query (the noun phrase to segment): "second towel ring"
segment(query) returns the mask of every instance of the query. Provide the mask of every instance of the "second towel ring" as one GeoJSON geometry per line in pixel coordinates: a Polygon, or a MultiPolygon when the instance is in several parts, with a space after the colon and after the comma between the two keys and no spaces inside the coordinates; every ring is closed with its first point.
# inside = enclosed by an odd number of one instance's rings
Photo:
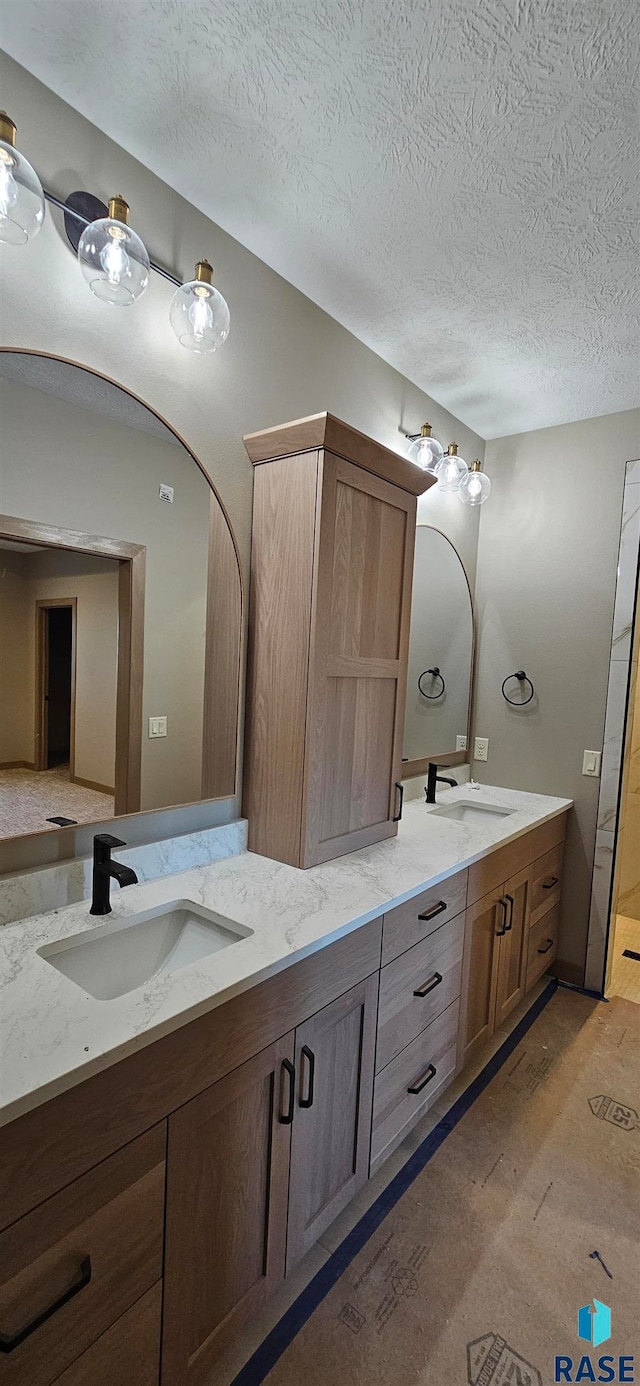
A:
{"type": "Polygon", "coordinates": [[[506,677],[502,684],[502,694],[509,705],[516,707],[521,707],[525,706],[532,701],[535,691],[533,683],[523,670],[520,670],[506,677]],[[516,701],[508,697],[505,691],[506,685],[513,679],[517,679],[521,688],[525,684],[529,685],[530,691],[529,696],[516,701]]]}
{"type": "Polygon", "coordinates": [[[422,672],[418,679],[418,688],[422,696],[430,700],[436,700],[442,697],[445,692],[445,682],[438,665],[422,672]],[[429,694],[425,692],[422,686],[422,681],[427,675],[431,675],[435,679],[439,679],[442,686],[439,692],[434,694],[429,694]]]}

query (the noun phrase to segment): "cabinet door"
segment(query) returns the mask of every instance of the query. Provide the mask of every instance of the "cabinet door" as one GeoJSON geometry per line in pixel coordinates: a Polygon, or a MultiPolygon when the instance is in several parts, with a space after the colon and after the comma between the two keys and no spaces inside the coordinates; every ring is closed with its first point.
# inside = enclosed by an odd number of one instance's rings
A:
{"type": "Polygon", "coordinates": [[[287,1272],[296,1264],[367,1179],[373,1090],[378,981],[377,973],[349,991],[296,1030],[296,1103],[292,1137],[287,1246],[287,1272]]]}
{"type": "Polygon", "coordinates": [[[460,1027],[460,1064],[464,1065],[490,1039],[495,1027],[495,1004],[499,946],[502,936],[501,931],[506,921],[507,909],[502,903],[503,890],[499,889],[488,894],[467,909],[465,917],[465,940],[460,1027]]]}
{"type": "Polygon", "coordinates": [[[322,465],[322,503],[316,571],[307,729],[306,830],[303,865],[313,865],[396,833],[400,797],[395,783],[400,780],[416,505],[415,497],[354,465],[326,453],[322,465]]]}
{"type": "Polygon", "coordinates": [[[506,882],[502,893],[507,906],[507,913],[504,925],[505,932],[499,938],[495,1017],[495,1029],[500,1025],[524,996],[526,963],[525,942],[528,930],[529,916],[531,872],[530,866],[506,882]]]}
{"type": "Polygon", "coordinates": [[[189,1386],[206,1381],[209,1368],[227,1337],[258,1307],[284,1275],[287,1197],[291,1127],[288,1121],[290,1070],[295,1045],[292,1032],[199,1095],[169,1118],[165,1275],[162,1369],[162,1386],[189,1386]]]}

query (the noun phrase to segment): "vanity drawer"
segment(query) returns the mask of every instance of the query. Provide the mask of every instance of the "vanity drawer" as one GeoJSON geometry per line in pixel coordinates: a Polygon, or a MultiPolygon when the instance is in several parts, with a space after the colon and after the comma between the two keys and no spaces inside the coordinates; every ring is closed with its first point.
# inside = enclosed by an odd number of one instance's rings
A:
{"type": "Polygon", "coordinates": [[[385,913],[383,923],[382,962],[383,966],[436,931],[448,920],[462,912],[465,908],[468,872],[465,870],[385,913]]]}
{"type": "Polygon", "coordinates": [[[562,887],[562,870],[564,850],[564,843],[560,843],[534,863],[531,874],[530,895],[530,917],[534,923],[537,914],[542,914],[547,909],[559,901],[562,887]]]}
{"type": "Polygon", "coordinates": [[[503,883],[564,841],[568,813],[564,812],[538,827],[529,831],[504,846],[493,851],[469,868],[469,876],[467,904],[469,907],[484,896],[501,887],[503,883]]]}
{"type": "Polygon", "coordinates": [[[542,974],[546,972],[556,956],[560,914],[560,905],[558,904],[543,914],[529,930],[525,989],[529,990],[542,974]]]}
{"type": "Polygon", "coordinates": [[[160,1349],[162,1284],[160,1280],[124,1314],[55,1381],[55,1386],[158,1386],[160,1362],[160,1349]]]}
{"type": "Polygon", "coordinates": [[[377,1075],[375,1081],[370,1173],[372,1174],[428,1109],[452,1079],[456,1070],[459,999],[441,1014],[400,1054],[377,1075]]]}
{"type": "Polygon", "coordinates": [[[0,1355],[0,1381],[8,1386],[49,1386],[162,1276],[166,1126],[163,1122],[107,1159],[4,1231],[0,1237],[0,1331],[5,1339],[19,1338],[16,1346],[0,1355]]]}
{"type": "Polygon", "coordinates": [[[464,934],[464,913],[440,927],[430,936],[384,967],[381,972],[379,999],[376,1071],[380,1070],[390,1062],[460,995],[464,934]]]}

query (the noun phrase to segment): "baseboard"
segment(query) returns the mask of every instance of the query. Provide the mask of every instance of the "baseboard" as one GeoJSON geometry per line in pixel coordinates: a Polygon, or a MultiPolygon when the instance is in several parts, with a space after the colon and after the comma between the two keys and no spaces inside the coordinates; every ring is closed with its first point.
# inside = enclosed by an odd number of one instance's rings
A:
{"type": "Polygon", "coordinates": [[[115,792],[114,787],[109,786],[80,777],[73,775],[69,781],[74,784],[108,796],[114,796],[115,792]]]}
{"type": "Polygon", "coordinates": [[[23,769],[34,770],[34,763],[24,760],[18,760],[14,761],[0,762],[0,771],[14,769],[23,769]]]}

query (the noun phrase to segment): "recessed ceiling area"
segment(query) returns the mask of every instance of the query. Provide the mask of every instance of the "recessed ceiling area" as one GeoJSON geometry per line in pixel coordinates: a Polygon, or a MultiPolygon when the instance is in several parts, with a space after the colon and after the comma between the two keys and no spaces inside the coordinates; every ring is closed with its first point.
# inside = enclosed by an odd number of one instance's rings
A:
{"type": "Polygon", "coordinates": [[[486,438],[630,408],[638,403],[638,178],[636,89],[639,51],[638,10],[626,0],[362,0],[188,0],[3,0],[3,44],[11,56],[443,405],[486,438]]]}

